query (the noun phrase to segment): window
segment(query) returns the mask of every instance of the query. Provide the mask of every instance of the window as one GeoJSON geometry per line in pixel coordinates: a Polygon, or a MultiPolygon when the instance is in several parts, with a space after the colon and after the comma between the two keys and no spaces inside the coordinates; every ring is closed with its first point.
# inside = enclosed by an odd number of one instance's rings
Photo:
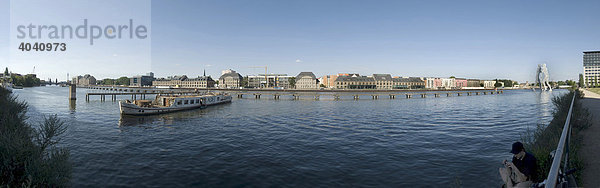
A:
{"type": "Polygon", "coordinates": [[[180,99],[178,102],[177,100],[177,105],[181,105],[182,103],[182,101],[180,99]]]}
{"type": "Polygon", "coordinates": [[[192,100],[191,99],[190,104],[194,104],[194,100],[192,100]]]}
{"type": "Polygon", "coordinates": [[[186,100],[185,99],[184,104],[188,104],[189,102],[190,101],[186,100]]]}

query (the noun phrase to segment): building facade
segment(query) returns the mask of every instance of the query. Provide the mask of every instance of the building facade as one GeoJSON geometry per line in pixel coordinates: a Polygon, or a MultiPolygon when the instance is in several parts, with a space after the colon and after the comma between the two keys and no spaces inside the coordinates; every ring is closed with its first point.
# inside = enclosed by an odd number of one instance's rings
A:
{"type": "Polygon", "coordinates": [[[482,87],[480,83],[480,80],[476,79],[467,79],[467,87],[482,87]]]}
{"type": "Polygon", "coordinates": [[[215,84],[215,81],[209,76],[199,76],[195,78],[189,78],[184,81],[183,80],[182,87],[185,88],[213,88],[215,84]]]}
{"type": "Polygon", "coordinates": [[[445,89],[455,89],[456,87],[456,82],[455,78],[443,78],[441,79],[442,83],[442,88],[445,89]]]}
{"type": "Polygon", "coordinates": [[[585,51],[583,57],[583,72],[584,82],[586,87],[596,87],[600,86],[600,51],[585,51]]]}
{"type": "Polygon", "coordinates": [[[479,82],[483,83],[483,87],[486,88],[495,88],[496,81],[490,80],[482,80],[479,82]]]}
{"type": "Polygon", "coordinates": [[[426,82],[420,78],[416,77],[403,77],[399,78],[393,78],[393,89],[421,89],[426,87],[426,82]]]}
{"type": "Polygon", "coordinates": [[[428,77],[430,78],[425,78],[425,88],[430,89],[438,89],[442,88],[442,82],[441,78],[436,78],[428,77]]]}
{"type": "Polygon", "coordinates": [[[72,81],[73,81],[72,83],[79,86],[85,86],[96,85],[96,81],[95,77],[92,76],[88,74],[87,74],[83,76],[78,76],[73,78],[72,81]]]}
{"type": "Polygon", "coordinates": [[[152,85],[158,87],[183,88],[210,88],[214,87],[215,83],[215,81],[209,76],[199,76],[196,78],[189,78],[185,75],[181,75],[183,76],[174,76],[166,78],[160,78],[153,81],[152,80],[152,85]]]}
{"type": "Polygon", "coordinates": [[[152,86],[152,82],[155,80],[154,75],[154,73],[150,72],[145,75],[140,75],[134,76],[130,78],[130,86],[139,87],[152,86]]]}
{"type": "Polygon", "coordinates": [[[455,83],[456,81],[455,88],[456,89],[460,89],[464,87],[468,87],[468,83],[467,79],[463,78],[455,78],[455,83]]]}
{"type": "Polygon", "coordinates": [[[295,82],[295,88],[298,89],[317,89],[319,85],[318,86],[319,83],[315,75],[311,72],[300,72],[296,77],[295,82]]]}
{"type": "Polygon", "coordinates": [[[335,88],[338,89],[376,89],[376,82],[374,78],[370,77],[362,76],[357,75],[359,74],[353,74],[350,76],[338,76],[336,80],[335,81],[335,88]]]}
{"type": "Polygon", "coordinates": [[[256,75],[250,75],[245,78],[248,82],[248,87],[255,88],[273,87],[284,88],[290,88],[290,84],[289,80],[294,76],[289,76],[286,74],[267,74],[265,77],[265,74],[260,74],[256,75]]]}
{"type": "Polygon", "coordinates": [[[376,89],[380,89],[384,90],[388,89],[392,89],[394,84],[393,80],[390,74],[373,74],[373,76],[372,76],[375,81],[376,89]]]}
{"type": "Polygon", "coordinates": [[[225,88],[236,89],[242,87],[243,87],[242,84],[243,78],[240,74],[233,71],[234,72],[227,73],[222,75],[219,79],[219,88],[225,88]]]}
{"type": "Polygon", "coordinates": [[[326,76],[322,76],[319,80],[321,85],[322,83],[325,87],[326,88],[335,88],[335,80],[337,79],[338,75],[324,75],[326,76]]]}
{"type": "Polygon", "coordinates": [[[179,76],[175,75],[177,76],[170,76],[166,78],[161,78],[155,79],[152,83],[153,86],[160,87],[169,87],[178,88],[182,86],[183,82],[183,81],[187,79],[187,76],[185,75],[179,76]]]}

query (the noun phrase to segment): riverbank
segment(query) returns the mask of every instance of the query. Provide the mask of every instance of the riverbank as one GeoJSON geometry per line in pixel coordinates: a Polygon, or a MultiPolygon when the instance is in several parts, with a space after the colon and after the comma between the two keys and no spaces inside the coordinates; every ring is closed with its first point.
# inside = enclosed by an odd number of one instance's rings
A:
{"type": "Polygon", "coordinates": [[[0,187],[65,187],[69,185],[71,174],[71,167],[69,150],[57,146],[61,136],[67,129],[64,123],[58,119],[56,115],[43,118],[44,121],[35,126],[27,122],[29,117],[27,103],[19,100],[7,90],[0,87],[0,130],[0,187]]]}
{"type": "Polygon", "coordinates": [[[600,179],[596,177],[600,174],[600,160],[598,160],[598,156],[600,156],[600,94],[594,93],[588,90],[583,90],[585,97],[581,101],[582,105],[590,112],[592,120],[592,126],[582,133],[583,139],[583,144],[581,148],[581,155],[583,162],[585,166],[582,173],[583,187],[600,187],[600,179]]]}
{"type": "Polygon", "coordinates": [[[552,151],[556,149],[559,140],[565,123],[573,95],[577,95],[573,104],[572,115],[570,123],[572,130],[571,139],[569,143],[569,161],[568,168],[571,169],[573,168],[580,169],[573,174],[580,186],[582,181],[582,170],[585,166],[581,156],[582,144],[582,133],[586,132],[591,123],[589,119],[589,114],[582,105],[581,91],[575,90],[561,96],[553,97],[552,102],[555,108],[552,113],[553,117],[552,121],[547,125],[542,124],[537,126],[537,129],[528,131],[523,137],[526,150],[534,155],[537,159],[538,165],[537,177],[533,182],[541,182],[546,179],[552,164],[552,159],[548,156],[552,151]]]}

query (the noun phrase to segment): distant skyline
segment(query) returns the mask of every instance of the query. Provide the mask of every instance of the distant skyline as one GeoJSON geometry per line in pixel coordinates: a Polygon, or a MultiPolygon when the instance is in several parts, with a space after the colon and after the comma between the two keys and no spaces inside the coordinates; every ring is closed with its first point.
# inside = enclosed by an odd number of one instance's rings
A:
{"type": "MultiPolygon", "coordinates": [[[[151,70],[158,77],[184,74],[193,77],[206,73],[216,78],[220,76],[222,70],[232,69],[244,75],[263,74],[265,69],[248,67],[268,66],[269,73],[283,73],[296,76],[299,72],[310,71],[319,76],[341,73],[358,73],[364,75],[378,73],[399,76],[438,77],[460,77],[486,79],[505,78],[520,81],[534,81],[537,64],[546,63],[552,80],[577,79],[583,68],[582,59],[583,51],[600,50],[600,24],[598,24],[600,1],[561,2],[557,1],[501,1],[493,2],[471,1],[384,1],[371,2],[355,1],[178,1],[156,0],[151,2],[151,64],[138,69],[109,71],[96,67],[96,63],[122,61],[125,55],[133,59],[140,54],[101,54],[82,57],[77,61],[86,66],[70,67],[70,76],[90,74],[97,78],[142,75],[151,70]]],[[[15,39],[10,30],[10,1],[1,1],[0,6],[0,45],[0,64],[3,70],[7,65],[12,72],[30,73],[33,67],[10,61],[10,50],[19,46],[5,45],[15,39]]],[[[36,73],[41,80],[49,78],[65,80],[64,67],[69,65],[54,59],[49,60],[41,55],[36,55],[32,61],[37,63],[36,73]]],[[[65,14],[58,11],[54,12],[46,7],[31,6],[32,14],[42,16],[49,11],[53,14],[65,14]]],[[[87,17],[85,11],[67,16],[83,19],[87,17]]],[[[89,48],[87,53],[94,54],[94,48],[89,48]]],[[[113,21],[114,16],[101,21],[113,21]]],[[[108,41],[98,41],[100,46],[108,41]]]]}

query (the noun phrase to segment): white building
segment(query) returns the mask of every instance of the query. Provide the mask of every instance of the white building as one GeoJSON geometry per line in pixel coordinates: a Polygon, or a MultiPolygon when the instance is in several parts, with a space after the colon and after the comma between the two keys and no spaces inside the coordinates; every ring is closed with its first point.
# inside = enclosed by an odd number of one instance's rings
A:
{"type": "Polygon", "coordinates": [[[296,76],[295,85],[296,89],[316,89],[319,87],[319,83],[315,75],[311,72],[301,72],[296,76]]]}
{"type": "Polygon", "coordinates": [[[456,83],[455,78],[443,78],[441,79],[442,83],[442,87],[446,89],[452,89],[456,88],[456,83]]]}
{"type": "Polygon", "coordinates": [[[600,86],[600,51],[586,51],[588,52],[584,52],[583,59],[583,70],[584,82],[586,87],[599,86],[600,86]]]}
{"type": "Polygon", "coordinates": [[[234,72],[223,74],[219,79],[219,85],[218,83],[219,88],[237,89],[238,88],[243,87],[242,84],[243,79],[241,75],[240,74],[233,71],[234,72]]]}
{"type": "Polygon", "coordinates": [[[485,88],[495,88],[496,81],[490,80],[485,80],[483,81],[484,87],[485,88]]]}

